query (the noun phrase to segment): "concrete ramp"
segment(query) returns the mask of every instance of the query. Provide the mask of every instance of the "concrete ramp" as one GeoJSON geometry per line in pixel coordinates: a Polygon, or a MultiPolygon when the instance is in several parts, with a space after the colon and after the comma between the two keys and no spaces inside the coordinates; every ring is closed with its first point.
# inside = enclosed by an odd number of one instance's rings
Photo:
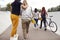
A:
{"type": "MultiPolygon", "coordinates": [[[[29,33],[29,35],[28,40],[60,40],[60,36],[48,30],[46,31],[43,30],[45,29],[38,29],[38,30],[34,28],[33,29],[33,24],[30,24],[29,33]]],[[[11,29],[11,25],[7,28],[9,29],[6,29],[4,33],[1,35],[0,36],[0,40],[9,40],[11,29]]],[[[20,24],[20,22],[18,28],[19,40],[22,40],[23,38],[23,34],[22,36],[23,32],[22,34],[22,28],[20,24]]]]}

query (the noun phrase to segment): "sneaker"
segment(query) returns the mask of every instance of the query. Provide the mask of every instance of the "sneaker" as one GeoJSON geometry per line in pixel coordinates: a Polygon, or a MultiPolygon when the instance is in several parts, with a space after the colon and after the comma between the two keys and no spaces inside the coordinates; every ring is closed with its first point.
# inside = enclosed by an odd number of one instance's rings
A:
{"type": "Polygon", "coordinates": [[[14,37],[10,37],[10,40],[13,40],[14,37]]]}
{"type": "Polygon", "coordinates": [[[41,29],[43,27],[38,27],[41,29]]]}
{"type": "Polygon", "coordinates": [[[18,40],[18,34],[16,34],[15,36],[14,34],[14,39],[12,40],[18,40]]]}
{"type": "Polygon", "coordinates": [[[48,30],[46,29],[45,27],[44,31],[48,30]]]}
{"type": "Polygon", "coordinates": [[[36,24],[34,24],[35,29],[36,28],[36,24]]]}

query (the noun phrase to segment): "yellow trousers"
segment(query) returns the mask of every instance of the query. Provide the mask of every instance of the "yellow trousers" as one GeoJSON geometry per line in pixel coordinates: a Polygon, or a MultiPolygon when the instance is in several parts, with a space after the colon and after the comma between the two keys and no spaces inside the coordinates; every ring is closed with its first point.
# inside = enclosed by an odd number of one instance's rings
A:
{"type": "Polygon", "coordinates": [[[17,32],[18,23],[19,19],[19,16],[12,14],[11,13],[11,17],[12,25],[11,36],[12,38],[17,32]]]}

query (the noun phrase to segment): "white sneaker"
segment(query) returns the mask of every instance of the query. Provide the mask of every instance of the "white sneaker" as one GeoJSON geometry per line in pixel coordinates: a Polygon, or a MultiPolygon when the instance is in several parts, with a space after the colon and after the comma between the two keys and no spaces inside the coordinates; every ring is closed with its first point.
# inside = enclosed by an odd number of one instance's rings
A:
{"type": "Polygon", "coordinates": [[[10,37],[10,40],[13,40],[14,37],[10,37]]]}
{"type": "Polygon", "coordinates": [[[16,34],[15,36],[14,34],[14,39],[12,40],[18,40],[18,34],[16,34]]]}

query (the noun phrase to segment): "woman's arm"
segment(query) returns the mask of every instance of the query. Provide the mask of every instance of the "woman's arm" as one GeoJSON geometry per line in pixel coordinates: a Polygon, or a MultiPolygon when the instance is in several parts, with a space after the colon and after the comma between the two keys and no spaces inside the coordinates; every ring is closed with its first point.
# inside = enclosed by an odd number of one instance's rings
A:
{"type": "Polygon", "coordinates": [[[27,7],[27,5],[23,5],[23,3],[21,7],[24,9],[28,8],[27,7]]]}
{"type": "Polygon", "coordinates": [[[46,14],[48,17],[47,11],[46,14]]]}

